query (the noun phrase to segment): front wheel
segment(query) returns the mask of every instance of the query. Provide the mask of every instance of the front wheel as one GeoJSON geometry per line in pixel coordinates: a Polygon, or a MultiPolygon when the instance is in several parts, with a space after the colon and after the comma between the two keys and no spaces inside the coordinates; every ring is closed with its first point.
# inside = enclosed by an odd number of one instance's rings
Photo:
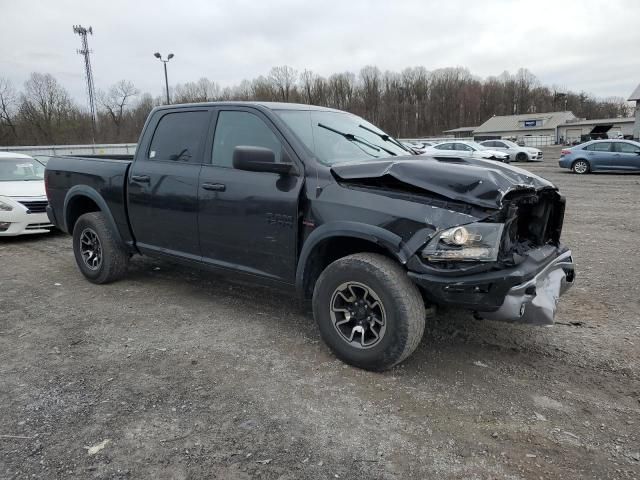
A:
{"type": "Polygon", "coordinates": [[[588,162],[584,160],[576,160],[572,165],[571,169],[574,173],[579,174],[585,174],[589,172],[590,168],[588,162]]]}
{"type": "Polygon", "coordinates": [[[418,346],[425,328],[425,306],[419,290],[409,279],[404,269],[397,263],[379,254],[361,253],[341,258],[328,266],[319,277],[313,293],[313,310],[322,338],[336,356],[346,363],[366,370],[381,371],[390,368],[406,359],[418,346]]]}
{"type": "Polygon", "coordinates": [[[109,283],[123,277],[127,270],[129,261],[129,254],[124,246],[114,235],[103,213],[99,212],[92,212],[80,216],[74,225],[73,234],[73,249],[77,265],[83,275],[90,281],[97,284],[109,283]]]}
{"type": "Polygon", "coordinates": [[[519,152],[516,156],[516,161],[520,162],[524,162],[528,161],[529,158],[527,154],[523,152],[519,152]]]}

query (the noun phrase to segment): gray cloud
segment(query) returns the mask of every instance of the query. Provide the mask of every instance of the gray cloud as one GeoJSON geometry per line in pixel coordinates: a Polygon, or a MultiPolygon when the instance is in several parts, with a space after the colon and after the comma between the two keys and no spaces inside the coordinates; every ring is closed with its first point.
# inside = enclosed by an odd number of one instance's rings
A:
{"type": "Polygon", "coordinates": [[[169,66],[170,83],[184,83],[205,76],[225,86],[266,73],[272,66],[287,64],[299,70],[309,68],[323,75],[346,70],[357,72],[363,65],[374,64],[384,70],[400,70],[409,66],[423,65],[428,69],[462,65],[481,78],[527,67],[545,83],[604,96],[627,96],[640,80],[640,57],[636,54],[640,41],[640,3],[634,0],[584,1],[514,1],[454,2],[337,0],[309,1],[270,0],[263,2],[239,0],[161,1],[132,2],[123,0],[100,2],[5,0],[1,2],[3,24],[0,34],[0,76],[8,77],[19,88],[32,71],[49,72],[56,76],[77,100],[83,101],[84,83],[81,57],[76,54],[80,39],[72,33],[72,24],[92,25],[95,33],[90,39],[96,86],[100,90],[121,79],[130,79],[140,88],[157,96],[163,89],[162,65],[151,55],[156,51],[176,54],[169,66]]]}

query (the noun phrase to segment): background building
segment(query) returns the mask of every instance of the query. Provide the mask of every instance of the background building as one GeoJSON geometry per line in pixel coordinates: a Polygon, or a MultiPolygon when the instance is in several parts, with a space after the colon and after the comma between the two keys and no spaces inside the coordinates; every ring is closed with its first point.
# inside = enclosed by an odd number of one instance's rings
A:
{"type": "Polygon", "coordinates": [[[629,138],[633,137],[634,117],[622,118],[600,119],[570,121],[563,125],[558,126],[559,141],[562,143],[571,143],[577,141],[584,141],[587,135],[590,139],[605,138],[629,138]]]}
{"type": "Polygon", "coordinates": [[[628,99],[628,101],[636,101],[635,116],[635,122],[633,134],[633,138],[638,141],[640,141],[640,83],[628,99]]]}
{"type": "Polygon", "coordinates": [[[473,133],[478,127],[474,126],[472,127],[461,127],[444,131],[443,132],[443,136],[452,136],[456,138],[468,138],[473,137],[473,133]]]}
{"type": "Polygon", "coordinates": [[[568,111],[561,112],[535,113],[505,116],[493,116],[473,131],[473,135],[477,141],[504,138],[523,142],[528,145],[541,146],[557,143],[559,137],[558,126],[577,119],[574,114],[568,111]]]}

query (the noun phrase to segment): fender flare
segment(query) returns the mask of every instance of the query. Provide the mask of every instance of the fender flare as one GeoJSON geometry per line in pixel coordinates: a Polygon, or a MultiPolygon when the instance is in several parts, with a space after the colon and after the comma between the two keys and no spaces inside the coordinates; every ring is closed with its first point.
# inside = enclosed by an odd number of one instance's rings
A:
{"type": "Polygon", "coordinates": [[[315,247],[323,241],[333,237],[351,237],[370,241],[379,245],[387,250],[402,264],[406,263],[409,257],[402,247],[403,242],[401,237],[381,227],[357,222],[345,221],[338,221],[321,225],[312,232],[304,242],[303,246],[298,259],[295,282],[296,291],[301,299],[304,297],[304,286],[305,268],[308,260],[315,247]]]}
{"type": "Polygon", "coordinates": [[[64,201],[63,212],[63,224],[66,232],[72,234],[74,232],[70,231],[67,219],[68,215],[68,207],[72,200],[82,196],[87,197],[94,201],[100,210],[105,216],[113,233],[118,241],[123,242],[120,232],[105,200],[96,190],[89,186],[85,185],[75,185],[68,191],[64,201]]]}

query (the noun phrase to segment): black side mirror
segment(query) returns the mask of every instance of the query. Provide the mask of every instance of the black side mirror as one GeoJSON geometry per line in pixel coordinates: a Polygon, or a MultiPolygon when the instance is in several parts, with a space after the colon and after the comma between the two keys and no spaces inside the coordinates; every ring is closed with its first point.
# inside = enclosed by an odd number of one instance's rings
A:
{"type": "Polygon", "coordinates": [[[275,153],[268,148],[251,146],[237,146],[233,152],[233,167],[240,170],[259,172],[269,172],[283,175],[291,172],[293,168],[293,163],[277,163],[275,157],[275,153]]]}

